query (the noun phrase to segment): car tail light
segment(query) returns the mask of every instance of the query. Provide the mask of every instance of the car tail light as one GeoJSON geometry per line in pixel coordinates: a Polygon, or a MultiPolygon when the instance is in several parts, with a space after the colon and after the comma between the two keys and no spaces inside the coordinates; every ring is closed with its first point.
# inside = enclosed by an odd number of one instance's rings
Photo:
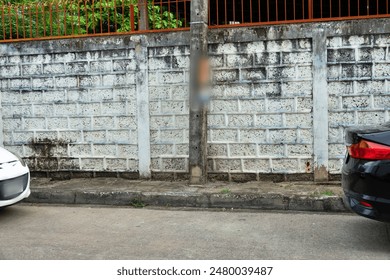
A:
{"type": "Polygon", "coordinates": [[[361,201],[358,203],[364,207],[373,209],[372,208],[374,207],[369,203],[364,201],[361,201]]]}
{"type": "Polygon", "coordinates": [[[361,140],[359,143],[350,145],[348,148],[349,155],[353,158],[361,159],[374,160],[381,160],[390,159],[390,147],[385,145],[379,144],[372,142],[364,140],[361,140]]]}

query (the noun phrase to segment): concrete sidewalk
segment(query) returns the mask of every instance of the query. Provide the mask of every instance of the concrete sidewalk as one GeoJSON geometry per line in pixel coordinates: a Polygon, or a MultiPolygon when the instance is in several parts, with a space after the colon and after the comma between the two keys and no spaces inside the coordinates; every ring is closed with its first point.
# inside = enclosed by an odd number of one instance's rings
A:
{"type": "Polygon", "coordinates": [[[186,181],[169,182],[165,181],[154,181],[130,180],[111,178],[76,179],[61,181],[51,181],[50,179],[32,178],[31,183],[32,194],[25,201],[31,203],[83,204],[108,205],[143,207],[147,206],[170,207],[197,207],[201,208],[250,209],[285,210],[310,211],[332,211],[337,212],[346,211],[342,198],[342,190],[338,182],[321,185],[310,182],[285,182],[281,183],[265,182],[234,183],[222,182],[213,182],[201,187],[189,186],[186,181]]]}

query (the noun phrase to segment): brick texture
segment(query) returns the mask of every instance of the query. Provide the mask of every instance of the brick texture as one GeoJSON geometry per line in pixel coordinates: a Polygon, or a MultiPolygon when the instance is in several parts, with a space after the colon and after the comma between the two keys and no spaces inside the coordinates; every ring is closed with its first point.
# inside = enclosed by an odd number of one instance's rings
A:
{"type": "Polygon", "coordinates": [[[218,61],[213,66],[213,88],[210,106],[209,127],[209,171],[213,173],[297,173],[311,172],[312,156],[312,67],[311,40],[290,40],[260,41],[259,42],[210,45],[209,51],[211,56],[211,61],[218,61]]]}
{"type": "Polygon", "coordinates": [[[332,173],[340,173],[340,171],[345,153],[344,136],[344,132],[346,127],[354,125],[373,125],[383,123],[389,120],[390,100],[388,86],[388,79],[390,76],[390,58],[388,53],[390,45],[387,35],[362,35],[360,36],[344,36],[328,38],[327,46],[328,50],[328,82],[329,106],[329,171],[332,173]]]}
{"type": "Polygon", "coordinates": [[[26,159],[31,169],[35,171],[81,171],[137,171],[138,167],[136,112],[135,69],[134,50],[130,48],[99,51],[50,53],[34,55],[26,53],[1,57],[3,62],[0,66],[2,90],[2,105],[4,144],[6,148],[17,153],[26,159]]]}
{"type": "Polygon", "coordinates": [[[188,171],[188,163],[189,105],[188,103],[189,91],[188,85],[190,56],[189,55],[189,46],[178,46],[176,47],[152,47],[148,49],[149,88],[151,141],[151,150],[152,172],[158,172],[183,173],[188,171]]]}

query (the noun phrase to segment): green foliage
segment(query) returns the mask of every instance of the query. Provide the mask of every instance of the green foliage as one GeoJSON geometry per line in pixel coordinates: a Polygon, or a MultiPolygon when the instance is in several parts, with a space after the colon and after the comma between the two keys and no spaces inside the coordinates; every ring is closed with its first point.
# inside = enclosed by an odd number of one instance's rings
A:
{"type": "MultiPolygon", "coordinates": [[[[140,12],[138,6],[138,0],[75,0],[38,2],[37,0],[14,0],[10,1],[0,0],[0,40],[21,38],[38,38],[52,36],[58,36],[120,32],[129,32],[138,30],[140,12]]],[[[167,6],[152,5],[150,0],[147,9],[148,13],[149,29],[168,29],[181,27],[183,24],[182,20],[177,19],[175,14],[169,11],[167,6]]]]}
{"type": "Polygon", "coordinates": [[[230,194],[231,192],[231,190],[227,188],[223,188],[221,191],[222,194],[230,194]]]}
{"type": "Polygon", "coordinates": [[[326,196],[333,196],[336,194],[331,190],[326,190],[322,192],[321,195],[326,196]]]}
{"type": "Polygon", "coordinates": [[[137,208],[143,208],[147,205],[141,200],[142,199],[136,198],[132,200],[130,204],[132,207],[137,208]]]}

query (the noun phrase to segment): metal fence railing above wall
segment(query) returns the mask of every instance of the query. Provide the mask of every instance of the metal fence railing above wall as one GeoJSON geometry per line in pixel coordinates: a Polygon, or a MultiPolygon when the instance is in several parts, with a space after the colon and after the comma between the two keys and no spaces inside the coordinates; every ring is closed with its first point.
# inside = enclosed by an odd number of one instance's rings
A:
{"type": "Polygon", "coordinates": [[[47,38],[67,37],[101,35],[105,34],[126,33],[180,29],[188,27],[189,23],[190,0],[76,0],[56,0],[41,2],[35,2],[38,0],[34,0],[26,4],[0,4],[0,42],[20,40],[29,40],[47,38]]]}
{"type": "MultiPolygon", "coordinates": [[[[190,23],[190,12],[191,0],[45,0],[38,2],[40,0],[0,0],[0,42],[49,38],[56,38],[118,34],[159,31],[188,30],[190,23]]],[[[209,0],[209,24],[211,28],[240,26],[322,21],[373,18],[390,16],[390,0],[209,0]]]]}
{"type": "Polygon", "coordinates": [[[389,12],[390,0],[210,0],[210,7],[209,22],[211,27],[225,27],[231,25],[253,25],[307,22],[366,18],[385,17],[390,16],[389,12]]]}

